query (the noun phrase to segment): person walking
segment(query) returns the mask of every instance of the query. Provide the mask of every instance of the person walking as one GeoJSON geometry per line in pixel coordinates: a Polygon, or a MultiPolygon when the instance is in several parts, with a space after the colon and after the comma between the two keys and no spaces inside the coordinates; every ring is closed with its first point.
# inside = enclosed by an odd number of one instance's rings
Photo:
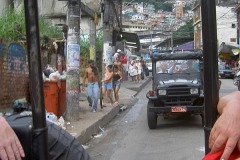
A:
{"type": "MultiPolygon", "coordinates": [[[[147,69],[146,64],[142,56],[140,62],[142,66],[142,69],[143,75],[146,75],[146,67],[147,69]]],[[[143,77],[143,79],[144,79],[144,78],[143,77]]]]}
{"type": "Polygon", "coordinates": [[[89,66],[90,67],[86,68],[85,73],[83,79],[83,84],[82,89],[84,92],[85,88],[85,83],[86,79],[88,79],[87,88],[87,99],[89,103],[89,106],[92,107],[92,111],[96,113],[98,101],[99,95],[99,87],[100,81],[99,83],[100,78],[98,70],[94,65],[94,61],[93,60],[89,60],[88,62],[89,66]]]}
{"type": "Polygon", "coordinates": [[[113,82],[112,80],[113,84],[113,88],[115,100],[115,104],[118,104],[119,98],[119,92],[118,94],[121,84],[122,77],[122,73],[119,69],[118,66],[114,65],[113,68],[113,82]]]}
{"type": "Polygon", "coordinates": [[[117,57],[114,62],[113,65],[118,67],[119,71],[121,71],[122,73],[123,69],[123,66],[119,58],[120,57],[117,57]]]}
{"type": "Polygon", "coordinates": [[[142,70],[142,63],[141,65],[140,60],[137,60],[136,64],[137,76],[137,83],[140,83],[141,76],[142,70]]]}
{"type": "Polygon", "coordinates": [[[135,61],[131,61],[131,63],[129,67],[129,74],[132,79],[133,82],[136,82],[137,70],[135,66],[135,61]]]}
{"type": "Polygon", "coordinates": [[[113,74],[113,65],[108,65],[106,71],[105,76],[104,74],[104,79],[101,81],[103,82],[102,85],[102,90],[103,102],[103,106],[106,107],[105,95],[107,92],[107,97],[108,97],[112,106],[113,106],[113,100],[111,96],[111,92],[113,88],[112,84],[113,74]]]}

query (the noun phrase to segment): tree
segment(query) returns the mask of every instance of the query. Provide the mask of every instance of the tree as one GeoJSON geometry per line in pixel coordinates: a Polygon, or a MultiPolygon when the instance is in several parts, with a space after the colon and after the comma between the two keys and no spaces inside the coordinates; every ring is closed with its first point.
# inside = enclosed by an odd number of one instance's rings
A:
{"type": "Polygon", "coordinates": [[[191,20],[189,20],[186,24],[186,25],[180,27],[177,31],[173,32],[173,37],[174,39],[179,38],[185,38],[194,37],[193,33],[194,35],[193,20],[192,18],[191,20]]]}
{"type": "MultiPolygon", "coordinates": [[[[16,11],[10,7],[4,11],[2,16],[0,18],[0,38],[4,40],[5,41],[16,41],[26,39],[25,17],[24,14],[24,9],[23,7],[20,11],[16,11]]],[[[51,38],[62,39],[62,31],[58,28],[57,27],[52,25],[51,22],[48,21],[42,17],[40,17],[39,22],[40,33],[40,37],[46,37],[51,38]]]]}

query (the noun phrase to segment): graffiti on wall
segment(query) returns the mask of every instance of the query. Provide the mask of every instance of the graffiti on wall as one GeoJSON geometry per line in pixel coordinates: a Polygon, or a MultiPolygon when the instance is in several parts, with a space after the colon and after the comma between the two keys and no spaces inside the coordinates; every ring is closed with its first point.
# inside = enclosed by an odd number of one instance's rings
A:
{"type": "Polygon", "coordinates": [[[0,91],[0,108],[6,108],[12,105],[12,102],[17,99],[25,97],[27,98],[29,94],[29,90],[28,85],[29,81],[29,76],[26,58],[26,54],[24,49],[20,44],[16,43],[12,43],[8,45],[5,45],[0,43],[0,70],[1,74],[0,79],[0,84],[2,87],[0,91]]]}
{"type": "Polygon", "coordinates": [[[6,51],[6,45],[4,43],[0,43],[0,59],[3,59],[4,55],[5,57],[6,51]]]}
{"type": "Polygon", "coordinates": [[[20,44],[16,43],[11,43],[8,48],[8,66],[11,71],[21,72],[25,72],[26,64],[26,54],[24,49],[20,44]]]}
{"type": "Polygon", "coordinates": [[[0,79],[2,76],[2,71],[4,67],[3,65],[4,63],[4,58],[6,54],[6,45],[2,43],[0,43],[0,79]]]}

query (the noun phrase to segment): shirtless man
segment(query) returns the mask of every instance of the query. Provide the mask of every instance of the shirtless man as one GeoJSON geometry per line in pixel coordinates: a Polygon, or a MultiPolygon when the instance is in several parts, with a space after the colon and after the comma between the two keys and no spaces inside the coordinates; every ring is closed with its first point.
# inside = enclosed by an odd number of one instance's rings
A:
{"type": "Polygon", "coordinates": [[[82,89],[84,92],[85,88],[85,84],[86,78],[88,79],[87,88],[87,99],[89,103],[89,106],[91,106],[93,112],[96,112],[97,108],[99,91],[99,82],[100,78],[99,73],[97,69],[94,65],[94,61],[92,60],[88,60],[89,66],[90,67],[86,68],[85,73],[83,79],[83,85],[82,89]]]}

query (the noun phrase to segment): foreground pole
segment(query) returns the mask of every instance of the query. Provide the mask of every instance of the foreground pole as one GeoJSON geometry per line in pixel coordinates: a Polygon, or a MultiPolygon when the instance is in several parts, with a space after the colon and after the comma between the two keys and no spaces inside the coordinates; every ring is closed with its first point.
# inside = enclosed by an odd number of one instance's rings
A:
{"type": "Polygon", "coordinates": [[[216,15],[216,8],[215,1],[213,0],[201,0],[201,4],[202,24],[203,48],[204,64],[204,85],[205,107],[204,115],[205,114],[204,118],[205,122],[204,128],[205,134],[205,153],[206,155],[209,151],[209,142],[208,142],[211,129],[213,126],[217,118],[217,108],[216,108],[219,98],[219,92],[218,88],[219,84],[218,73],[218,59],[217,40],[217,36],[216,15]]]}
{"type": "Polygon", "coordinates": [[[33,146],[34,152],[33,158],[36,160],[48,160],[48,154],[47,135],[46,120],[43,89],[43,83],[41,61],[40,49],[39,32],[38,13],[38,9],[37,0],[24,0],[25,14],[26,23],[27,43],[29,70],[30,84],[32,105],[33,123],[33,128],[35,137],[34,138],[34,143],[37,146],[33,146]]]}

